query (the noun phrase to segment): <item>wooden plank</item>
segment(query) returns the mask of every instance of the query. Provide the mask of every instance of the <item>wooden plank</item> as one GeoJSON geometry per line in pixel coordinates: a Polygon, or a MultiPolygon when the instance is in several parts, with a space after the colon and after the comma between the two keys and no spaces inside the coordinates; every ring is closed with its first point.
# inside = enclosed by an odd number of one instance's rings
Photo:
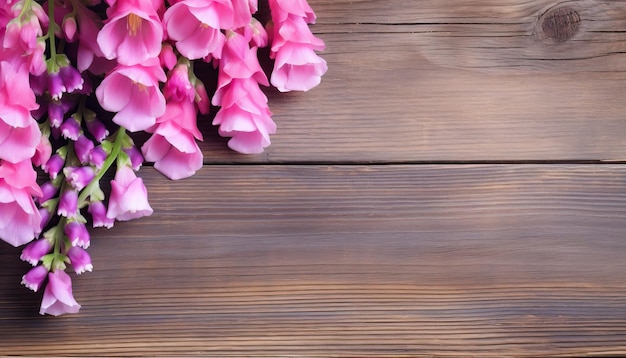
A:
{"type": "Polygon", "coordinates": [[[216,166],[186,181],[169,182],[150,169],[142,170],[156,214],[151,217],[94,232],[91,250],[96,271],[74,279],[75,295],[84,306],[78,315],[59,318],[37,316],[38,296],[16,286],[28,265],[18,263],[18,251],[0,244],[0,354],[131,356],[139,355],[260,356],[411,356],[436,354],[451,356],[626,356],[626,227],[626,167],[618,165],[345,166],[216,166]]]}
{"type": "Polygon", "coordinates": [[[323,57],[329,62],[329,70],[320,86],[308,93],[280,94],[269,90],[270,105],[279,129],[266,153],[254,157],[230,153],[207,119],[202,124],[208,140],[202,146],[208,163],[249,162],[361,162],[564,160],[624,160],[626,126],[623,96],[626,90],[626,1],[590,0],[561,2],[516,0],[368,1],[314,1],[310,2],[318,14],[318,23],[311,28],[328,44],[323,57]],[[557,9],[569,9],[577,14],[578,20],[569,22],[571,33],[563,42],[548,36],[550,32],[560,36],[565,30],[548,26],[557,9]]]}

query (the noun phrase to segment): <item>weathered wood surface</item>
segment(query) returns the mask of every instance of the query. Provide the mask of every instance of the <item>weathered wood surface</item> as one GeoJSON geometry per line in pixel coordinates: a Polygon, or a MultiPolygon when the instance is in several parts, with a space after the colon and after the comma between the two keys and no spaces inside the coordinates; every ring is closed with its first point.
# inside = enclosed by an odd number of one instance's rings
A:
{"type": "Polygon", "coordinates": [[[91,249],[96,270],[75,280],[75,294],[85,306],[77,316],[59,318],[37,316],[38,296],[14,287],[27,265],[15,269],[17,251],[2,247],[2,300],[0,306],[0,353],[125,355],[194,354],[209,356],[412,356],[419,354],[498,356],[509,355],[626,354],[626,239],[626,167],[614,165],[544,166],[495,165],[487,166],[408,166],[212,166],[188,181],[164,185],[160,175],[148,169],[144,173],[156,212],[152,217],[116,226],[112,231],[98,231],[91,249]]]}
{"type": "Polygon", "coordinates": [[[205,145],[207,159],[212,162],[366,162],[558,160],[625,160],[626,137],[615,134],[626,133],[624,117],[624,96],[626,85],[626,1],[552,1],[488,0],[389,1],[319,0],[310,2],[318,14],[318,22],[313,29],[328,43],[325,56],[331,66],[321,86],[306,94],[293,93],[270,96],[270,105],[279,128],[271,146],[263,155],[242,157],[224,150],[224,142],[210,138],[205,145]],[[541,29],[547,13],[565,7],[576,11],[580,18],[576,32],[565,42],[552,42],[541,29]]]}
{"type": "Polygon", "coordinates": [[[18,261],[19,250],[0,245],[0,355],[63,356],[136,356],[140,355],[263,356],[617,356],[626,356],[626,171],[626,101],[626,1],[466,0],[412,1],[309,0],[319,16],[314,31],[326,41],[329,72],[320,86],[307,94],[268,92],[279,131],[265,154],[245,157],[228,151],[206,119],[203,124],[207,139],[203,145],[207,165],[192,179],[171,183],[149,168],[142,169],[155,213],[152,217],[93,232],[91,252],[96,270],[74,280],[75,295],[83,307],[79,314],[60,318],[38,316],[39,296],[17,286],[28,265],[18,261]]]}

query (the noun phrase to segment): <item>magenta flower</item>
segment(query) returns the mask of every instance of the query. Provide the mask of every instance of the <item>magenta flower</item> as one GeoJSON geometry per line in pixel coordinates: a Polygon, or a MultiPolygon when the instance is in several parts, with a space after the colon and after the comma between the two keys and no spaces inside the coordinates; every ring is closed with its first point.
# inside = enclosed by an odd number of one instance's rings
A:
{"type": "Polygon", "coordinates": [[[60,195],[59,202],[57,212],[58,215],[63,216],[69,218],[75,218],[78,213],[78,196],[77,192],[71,189],[67,189],[60,195]]]}
{"type": "Polygon", "coordinates": [[[145,130],[155,124],[156,118],[162,115],[165,110],[165,99],[159,88],[159,81],[164,82],[166,77],[157,60],[148,62],[144,65],[119,66],[105,78],[96,90],[96,95],[101,106],[107,111],[116,112],[113,121],[131,131],[145,130]]]}
{"type": "Polygon", "coordinates": [[[43,256],[49,253],[52,248],[52,242],[45,238],[43,238],[31,242],[26,246],[24,248],[20,257],[20,259],[29,263],[34,266],[36,265],[43,256]]]}
{"type": "Polygon", "coordinates": [[[274,67],[270,81],[279,91],[284,92],[293,90],[302,91],[307,91],[320,83],[321,77],[327,70],[327,62],[314,52],[325,49],[324,42],[312,34],[307,24],[315,22],[315,16],[312,10],[305,0],[270,0],[269,3],[274,24],[270,57],[275,59],[274,67]]]}
{"type": "Polygon", "coordinates": [[[82,166],[80,167],[64,167],[64,174],[66,179],[75,190],[80,191],[90,183],[94,178],[96,174],[94,170],[91,166],[82,166]]]}
{"type": "Polygon", "coordinates": [[[70,221],[65,225],[64,229],[64,233],[68,238],[72,246],[78,246],[84,248],[88,248],[90,244],[90,235],[84,223],[76,221],[70,221]]]}
{"type": "Polygon", "coordinates": [[[208,60],[215,58],[220,59],[225,38],[220,29],[229,29],[233,26],[234,10],[231,0],[183,0],[173,5],[166,10],[164,17],[164,27],[169,38],[174,41],[177,49],[182,55],[191,60],[204,58],[208,60]]]}
{"type": "Polygon", "coordinates": [[[33,196],[39,197],[43,194],[36,182],[36,173],[33,169],[30,161],[26,160],[15,164],[5,161],[0,161],[0,238],[15,247],[28,243],[41,233],[41,216],[33,200],[33,196]]]}
{"type": "Polygon", "coordinates": [[[79,275],[86,271],[92,272],[93,267],[90,255],[82,248],[74,246],[68,250],[67,255],[73,268],[75,272],[79,275]]]}
{"type": "Polygon", "coordinates": [[[81,307],[75,300],[73,296],[71,279],[65,271],[61,270],[56,270],[53,272],[48,273],[48,283],[45,289],[41,305],[40,312],[41,315],[48,314],[58,316],[67,313],[77,313],[81,307]]]}
{"type": "Polygon", "coordinates": [[[111,181],[111,191],[107,216],[108,218],[122,221],[126,221],[145,216],[151,215],[153,211],[148,202],[147,196],[147,192],[142,179],[137,177],[130,166],[124,165],[118,168],[114,180],[111,181]]]}
{"type": "Polygon", "coordinates": [[[22,278],[21,284],[35,292],[37,292],[42,285],[46,278],[48,274],[48,270],[44,265],[39,265],[29,270],[22,278]]]}
{"type": "Polygon", "coordinates": [[[113,227],[114,223],[114,219],[109,218],[106,216],[107,210],[105,206],[102,202],[98,201],[94,201],[89,204],[88,211],[91,214],[93,223],[92,222],[93,227],[104,227],[109,228],[113,227]]]}
{"type": "Polygon", "coordinates": [[[141,147],[146,160],[154,162],[154,167],[169,178],[175,180],[189,177],[202,167],[203,155],[195,140],[203,138],[196,126],[196,111],[192,101],[187,100],[180,102],[171,102],[167,104],[166,113],[157,120],[158,123],[152,137],[141,147]]]}
{"type": "Polygon", "coordinates": [[[218,88],[213,98],[213,104],[221,107],[213,121],[213,125],[220,125],[219,130],[220,135],[232,137],[227,144],[230,148],[236,151],[249,154],[262,152],[270,143],[269,135],[275,133],[276,126],[272,119],[267,103],[267,98],[259,88],[259,83],[267,86],[267,79],[260,66],[256,54],[256,47],[250,48],[247,40],[240,33],[230,32],[224,51],[218,79],[218,88]]]}
{"type": "Polygon", "coordinates": [[[181,64],[176,66],[173,70],[169,72],[169,76],[163,90],[163,94],[167,100],[172,100],[177,102],[186,101],[193,102],[195,97],[195,87],[191,84],[188,73],[189,66],[181,64]]]}
{"type": "Polygon", "coordinates": [[[107,59],[116,59],[119,64],[129,66],[140,64],[148,60],[157,58],[161,50],[161,45],[163,38],[163,29],[154,5],[149,1],[133,0],[135,1],[119,1],[107,10],[108,21],[98,33],[97,42],[102,52],[107,59]]]}

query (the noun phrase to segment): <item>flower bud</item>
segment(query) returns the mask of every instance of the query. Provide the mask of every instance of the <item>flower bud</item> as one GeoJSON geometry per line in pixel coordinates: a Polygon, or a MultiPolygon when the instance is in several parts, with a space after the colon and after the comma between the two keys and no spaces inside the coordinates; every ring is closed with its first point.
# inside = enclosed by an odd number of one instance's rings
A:
{"type": "Polygon", "coordinates": [[[85,224],[77,221],[71,221],[66,224],[64,228],[64,232],[70,241],[73,246],[79,246],[84,248],[88,248],[90,244],[90,236],[85,224]]]}
{"type": "Polygon", "coordinates": [[[48,270],[44,265],[40,265],[33,268],[26,273],[22,278],[21,284],[25,286],[35,292],[37,292],[42,285],[48,274],[48,270]]]}
{"type": "Polygon", "coordinates": [[[76,191],[72,190],[65,190],[61,195],[59,201],[58,207],[57,214],[69,218],[75,218],[78,213],[78,195],[76,191]]]}
{"type": "Polygon", "coordinates": [[[36,265],[43,256],[49,253],[52,248],[52,243],[48,240],[44,238],[33,241],[24,247],[20,256],[20,259],[29,263],[34,266],[36,265]]]}
{"type": "Polygon", "coordinates": [[[68,250],[67,255],[73,268],[75,272],[79,275],[86,271],[92,272],[93,267],[90,255],[82,248],[74,246],[68,250]]]}

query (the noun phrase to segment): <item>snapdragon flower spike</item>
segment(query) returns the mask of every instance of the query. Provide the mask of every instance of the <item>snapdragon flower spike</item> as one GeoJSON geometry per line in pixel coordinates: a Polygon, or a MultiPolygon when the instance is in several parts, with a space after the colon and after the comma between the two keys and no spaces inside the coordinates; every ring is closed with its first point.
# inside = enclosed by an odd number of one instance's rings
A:
{"type": "Polygon", "coordinates": [[[48,275],[48,269],[42,265],[38,265],[27,272],[22,278],[21,284],[33,291],[36,292],[40,289],[48,275]]]}
{"type": "Polygon", "coordinates": [[[64,233],[68,238],[72,246],[78,246],[84,248],[88,248],[90,244],[90,235],[84,223],[77,221],[69,221],[64,228],[64,233]]]}
{"type": "Polygon", "coordinates": [[[22,249],[22,254],[20,255],[20,259],[29,263],[33,266],[37,265],[41,258],[52,250],[53,246],[52,242],[46,238],[40,238],[42,239],[35,240],[30,243],[22,249]]]}
{"type": "Polygon", "coordinates": [[[307,91],[319,84],[327,69],[327,62],[314,52],[325,49],[324,42],[312,34],[307,24],[315,23],[315,15],[306,0],[269,0],[271,15],[273,21],[271,50],[270,55],[275,61],[270,81],[280,92],[295,91],[307,91]]]}
{"type": "Polygon", "coordinates": [[[258,62],[256,54],[256,47],[250,47],[247,39],[239,33],[231,31],[228,35],[228,39],[225,45],[218,78],[218,88],[213,98],[213,104],[221,107],[213,121],[213,125],[219,125],[219,135],[232,137],[227,146],[236,151],[247,154],[260,153],[270,144],[270,134],[276,133],[276,126],[271,117],[271,113],[267,104],[267,98],[259,88],[259,84],[268,85],[267,79],[258,62]]]}

